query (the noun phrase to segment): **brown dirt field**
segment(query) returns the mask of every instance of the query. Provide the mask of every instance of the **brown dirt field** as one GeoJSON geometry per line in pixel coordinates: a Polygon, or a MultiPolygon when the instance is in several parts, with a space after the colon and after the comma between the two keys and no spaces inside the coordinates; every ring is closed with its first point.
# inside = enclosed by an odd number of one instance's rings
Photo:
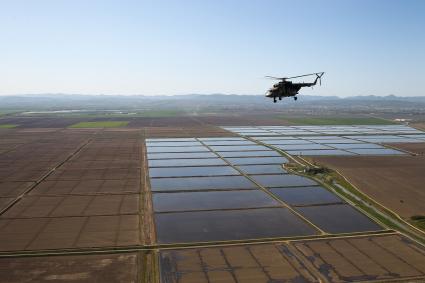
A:
{"type": "Polygon", "coordinates": [[[425,250],[417,244],[398,234],[388,235],[364,236],[294,242],[290,244],[307,260],[330,282],[346,282],[370,280],[389,280],[398,279],[403,280],[414,279],[425,280],[425,250]]]}
{"type": "Polygon", "coordinates": [[[0,211],[6,208],[14,199],[15,198],[8,198],[0,197],[0,211]]]}
{"type": "Polygon", "coordinates": [[[140,245],[139,236],[140,232],[139,219],[139,215],[115,215],[111,216],[70,217],[44,218],[30,218],[4,219],[0,220],[0,251],[33,250],[57,249],[74,248],[106,247],[140,245]]]}
{"type": "Polygon", "coordinates": [[[2,132],[18,130],[45,131],[55,131],[62,128],[66,128],[76,123],[90,121],[130,121],[125,129],[130,129],[148,127],[195,127],[204,125],[227,126],[225,125],[243,126],[250,125],[254,126],[281,125],[288,125],[288,122],[282,119],[273,118],[272,115],[259,113],[253,115],[239,114],[232,115],[224,113],[222,114],[203,116],[188,116],[166,117],[113,117],[115,118],[95,117],[91,118],[79,117],[74,118],[70,117],[13,117],[1,118],[1,124],[15,124],[19,126],[14,129],[0,129],[2,132]]]}
{"type": "Polygon", "coordinates": [[[425,192],[424,188],[425,180],[425,156],[350,156],[348,157],[314,157],[314,161],[318,163],[337,170],[341,173],[360,190],[378,202],[392,210],[404,218],[408,218],[414,215],[425,215],[425,204],[424,206],[425,192]]]}
{"type": "Polygon", "coordinates": [[[21,258],[4,258],[0,259],[0,281],[11,283],[34,282],[80,282],[78,283],[109,282],[140,282],[139,278],[138,263],[140,256],[138,253],[126,253],[124,254],[86,255],[56,256],[21,258]]]}
{"type": "Polygon", "coordinates": [[[0,182],[0,197],[15,197],[19,195],[29,188],[34,183],[30,182],[0,182]]]}
{"type": "MultiPolygon", "coordinates": [[[[48,217],[90,216],[101,215],[138,214],[139,210],[139,198],[138,194],[129,194],[127,195],[117,195],[77,196],[26,196],[11,208],[0,216],[0,218],[25,218],[48,217]]],[[[2,205],[2,201],[5,198],[0,198],[0,206],[2,205]]]]}
{"type": "Polygon", "coordinates": [[[0,215],[0,251],[36,250],[53,249],[127,246],[141,244],[140,221],[140,205],[142,154],[141,149],[143,140],[140,130],[101,131],[69,130],[53,131],[47,135],[43,130],[39,132],[35,129],[9,133],[1,141],[4,146],[19,140],[19,145],[0,155],[0,176],[1,180],[0,196],[1,204],[6,205],[23,193],[21,198],[0,215]]]}
{"type": "Polygon", "coordinates": [[[50,181],[55,180],[113,180],[136,179],[140,179],[140,169],[136,168],[108,168],[106,169],[61,169],[55,170],[55,172],[46,179],[50,181]]]}
{"type": "Polygon", "coordinates": [[[119,194],[136,193],[140,192],[140,181],[137,179],[122,180],[83,180],[51,181],[44,181],[37,186],[28,195],[65,195],[72,194],[77,195],[110,194],[119,194]]]}
{"type": "Polygon", "coordinates": [[[404,150],[417,154],[421,155],[425,155],[425,142],[421,142],[423,143],[393,143],[389,144],[389,146],[403,150],[404,150]]]}
{"type": "Polygon", "coordinates": [[[425,132],[425,123],[423,122],[419,122],[421,123],[416,123],[409,125],[411,126],[421,130],[424,130],[425,132]]]}

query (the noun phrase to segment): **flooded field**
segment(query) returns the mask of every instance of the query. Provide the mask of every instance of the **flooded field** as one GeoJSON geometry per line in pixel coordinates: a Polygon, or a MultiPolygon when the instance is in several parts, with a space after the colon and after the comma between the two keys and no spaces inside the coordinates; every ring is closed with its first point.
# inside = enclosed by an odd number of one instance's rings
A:
{"type": "Polygon", "coordinates": [[[160,252],[161,283],[190,282],[214,282],[215,280],[232,283],[249,282],[352,282],[378,280],[383,282],[397,280],[401,282],[421,282],[425,275],[425,254],[423,248],[403,237],[398,235],[378,235],[374,236],[361,236],[346,238],[299,241],[292,241],[288,243],[274,243],[185,249],[165,250],[160,252]]]}
{"type": "MultiPolygon", "coordinates": [[[[375,280],[409,280],[425,278],[422,262],[425,256],[424,248],[376,222],[332,192],[309,178],[291,174],[283,166],[291,157],[273,149],[284,149],[288,153],[304,152],[321,155],[327,152],[349,155],[353,158],[383,152],[381,157],[410,158],[405,151],[387,147],[370,139],[399,141],[423,139],[423,135],[402,127],[383,128],[365,127],[328,128],[324,129],[282,126],[260,128],[242,127],[241,131],[251,137],[238,137],[218,128],[209,136],[192,134],[199,130],[147,129],[143,131],[135,129],[7,129],[0,142],[0,278],[9,282],[42,281],[110,282],[126,281],[167,282],[269,282],[333,282],[375,280]],[[137,252],[138,248],[155,247],[156,252],[137,252]],[[160,273],[155,275],[151,266],[158,260],[160,273]],[[127,250],[128,253],[112,253],[116,249],[127,250]],[[28,253],[35,257],[16,257],[28,253]],[[56,256],[38,256],[47,252],[56,256]],[[167,138],[174,131],[177,136],[167,138]],[[84,253],[74,255],[68,252],[84,253]],[[268,143],[270,147],[258,143],[268,143]]],[[[383,174],[391,163],[380,161],[386,168],[369,170],[369,174],[383,174]]],[[[402,161],[405,174],[411,171],[407,161],[402,161]]],[[[344,160],[354,168],[357,162],[344,160]]],[[[371,167],[377,162],[368,161],[371,167]]]]}
{"type": "Polygon", "coordinates": [[[329,155],[404,155],[404,152],[385,147],[382,143],[410,143],[425,142],[425,139],[422,131],[407,126],[397,125],[381,125],[377,126],[369,125],[363,126],[277,126],[273,127],[269,126],[245,127],[223,127],[227,130],[250,138],[283,150],[292,155],[308,155],[312,156],[329,155]]]}
{"type": "Polygon", "coordinates": [[[285,208],[281,207],[279,208],[263,208],[239,210],[222,210],[206,211],[171,213],[160,213],[155,215],[155,220],[157,227],[157,239],[159,243],[177,243],[219,241],[284,237],[312,235],[318,234],[317,230],[285,208]]]}
{"type": "Polygon", "coordinates": [[[346,204],[334,204],[330,205],[310,206],[299,207],[295,209],[323,230],[329,233],[346,233],[366,231],[375,231],[382,230],[382,228],[370,219],[351,206],[346,204]]]}
{"type": "MultiPolygon", "coordinates": [[[[148,162],[157,240],[162,244],[273,238],[313,235],[324,233],[342,233],[383,230],[380,226],[335,195],[309,178],[290,174],[281,166],[289,160],[271,149],[257,150],[257,146],[244,144],[242,139],[235,140],[222,137],[210,141],[205,139],[191,140],[173,140],[174,144],[190,142],[194,144],[198,141],[201,145],[185,146],[189,156],[172,159],[153,159],[148,155],[148,162]],[[204,151],[212,153],[215,157],[194,159],[190,154],[196,151],[204,151]],[[230,157],[240,152],[249,152],[261,154],[236,157],[230,157]],[[261,156],[262,152],[273,152],[278,156],[261,156]],[[206,143],[221,144],[231,144],[236,142],[242,145],[209,145],[206,143]],[[198,166],[188,166],[196,163],[198,166]],[[229,151],[222,150],[229,147],[229,151]]],[[[170,142],[161,138],[156,144],[155,139],[150,139],[147,145],[148,153],[152,147],[157,154],[170,149],[159,145],[170,142]]]]}
{"type": "Polygon", "coordinates": [[[234,191],[224,191],[194,192],[168,193],[153,194],[153,207],[155,212],[185,211],[198,210],[210,210],[231,209],[252,208],[280,206],[280,203],[264,192],[257,190],[238,190],[234,191]]]}
{"type": "Polygon", "coordinates": [[[308,186],[306,187],[297,187],[275,188],[271,188],[270,191],[280,199],[285,202],[293,206],[303,206],[325,204],[336,203],[340,203],[344,202],[341,198],[330,192],[324,188],[319,186],[308,186]]]}
{"type": "Polygon", "coordinates": [[[150,182],[152,191],[154,192],[163,191],[161,192],[172,191],[183,191],[190,190],[188,191],[199,190],[210,190],[249,189],[255,189],[258,187],[248,179],[242,176],[215,176],[213,177],[198,177],[176,178],[161,178],[151,179],[150,182]]]}

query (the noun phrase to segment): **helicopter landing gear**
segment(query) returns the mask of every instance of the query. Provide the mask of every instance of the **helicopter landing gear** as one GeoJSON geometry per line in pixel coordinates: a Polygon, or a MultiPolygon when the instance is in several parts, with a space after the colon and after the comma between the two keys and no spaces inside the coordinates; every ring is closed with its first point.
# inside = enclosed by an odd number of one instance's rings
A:
{"type": "Polygon", "coordinates": [[[295,96],[293,97],[296,102],[297,98],[297,97],[295,96]]]}

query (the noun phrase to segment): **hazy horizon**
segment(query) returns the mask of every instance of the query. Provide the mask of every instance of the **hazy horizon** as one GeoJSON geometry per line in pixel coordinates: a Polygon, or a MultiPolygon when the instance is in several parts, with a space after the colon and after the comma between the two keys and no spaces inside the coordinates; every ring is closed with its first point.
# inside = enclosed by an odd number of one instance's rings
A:
{"type": "Polygon", "coordinates": [[[51,0],[29,1],[3,1],[0,5],[0,33],[2,37],[0,48],[0,95],[13,95],[51,93],[79,93],[89,95],[178,95],[194,93],[264,94],[274,82],[263,76],[292,76],[306,73],[326,71],[322,86],[302,90],[300,94],[341,97],[367,95],[423,96],[421,82],[425,74],[425,36],[422,29],[425,25],[425,2],[412,0],[408,1],[295,1],[157,1],[153,3],[146,1],[55,1],[51,0]]]}

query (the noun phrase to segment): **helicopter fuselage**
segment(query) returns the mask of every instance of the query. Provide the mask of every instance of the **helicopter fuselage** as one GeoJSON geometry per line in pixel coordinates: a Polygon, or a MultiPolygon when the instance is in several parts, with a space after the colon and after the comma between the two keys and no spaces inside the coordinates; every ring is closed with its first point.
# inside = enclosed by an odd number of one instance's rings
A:
{"type": "Polygon", "coordinates": [[[279,78],[267,76],[269,78],[280,80],[278,83],[274,84],[272,88],[267,92],[266,97],[273,98],[273,102],[277,102],[277,98],[280,100],[285,97],[292,97],[297,100],[296,96],[299,92],[302,87],[311,87],[315,85],[319,81],[325,72],[319,72],[321,73],[316,73],[298,76],[287,78],[279,78]],[[314,82],[308,83],[293,83],[287,79],[316,75],[314,82]]]}
{"type": "Polygon", "coordinates": [[[315,84],[313,83],[293,83],[289,81],[281,81],[283,82],[276,83],[268,92],[266,96],[272,98],[276,99],[277,97],[280,100],[285,97],[294,97],[295,100],[297,98],[295,97],[299,92],[302,87],[312,86],[315,84]]]}

